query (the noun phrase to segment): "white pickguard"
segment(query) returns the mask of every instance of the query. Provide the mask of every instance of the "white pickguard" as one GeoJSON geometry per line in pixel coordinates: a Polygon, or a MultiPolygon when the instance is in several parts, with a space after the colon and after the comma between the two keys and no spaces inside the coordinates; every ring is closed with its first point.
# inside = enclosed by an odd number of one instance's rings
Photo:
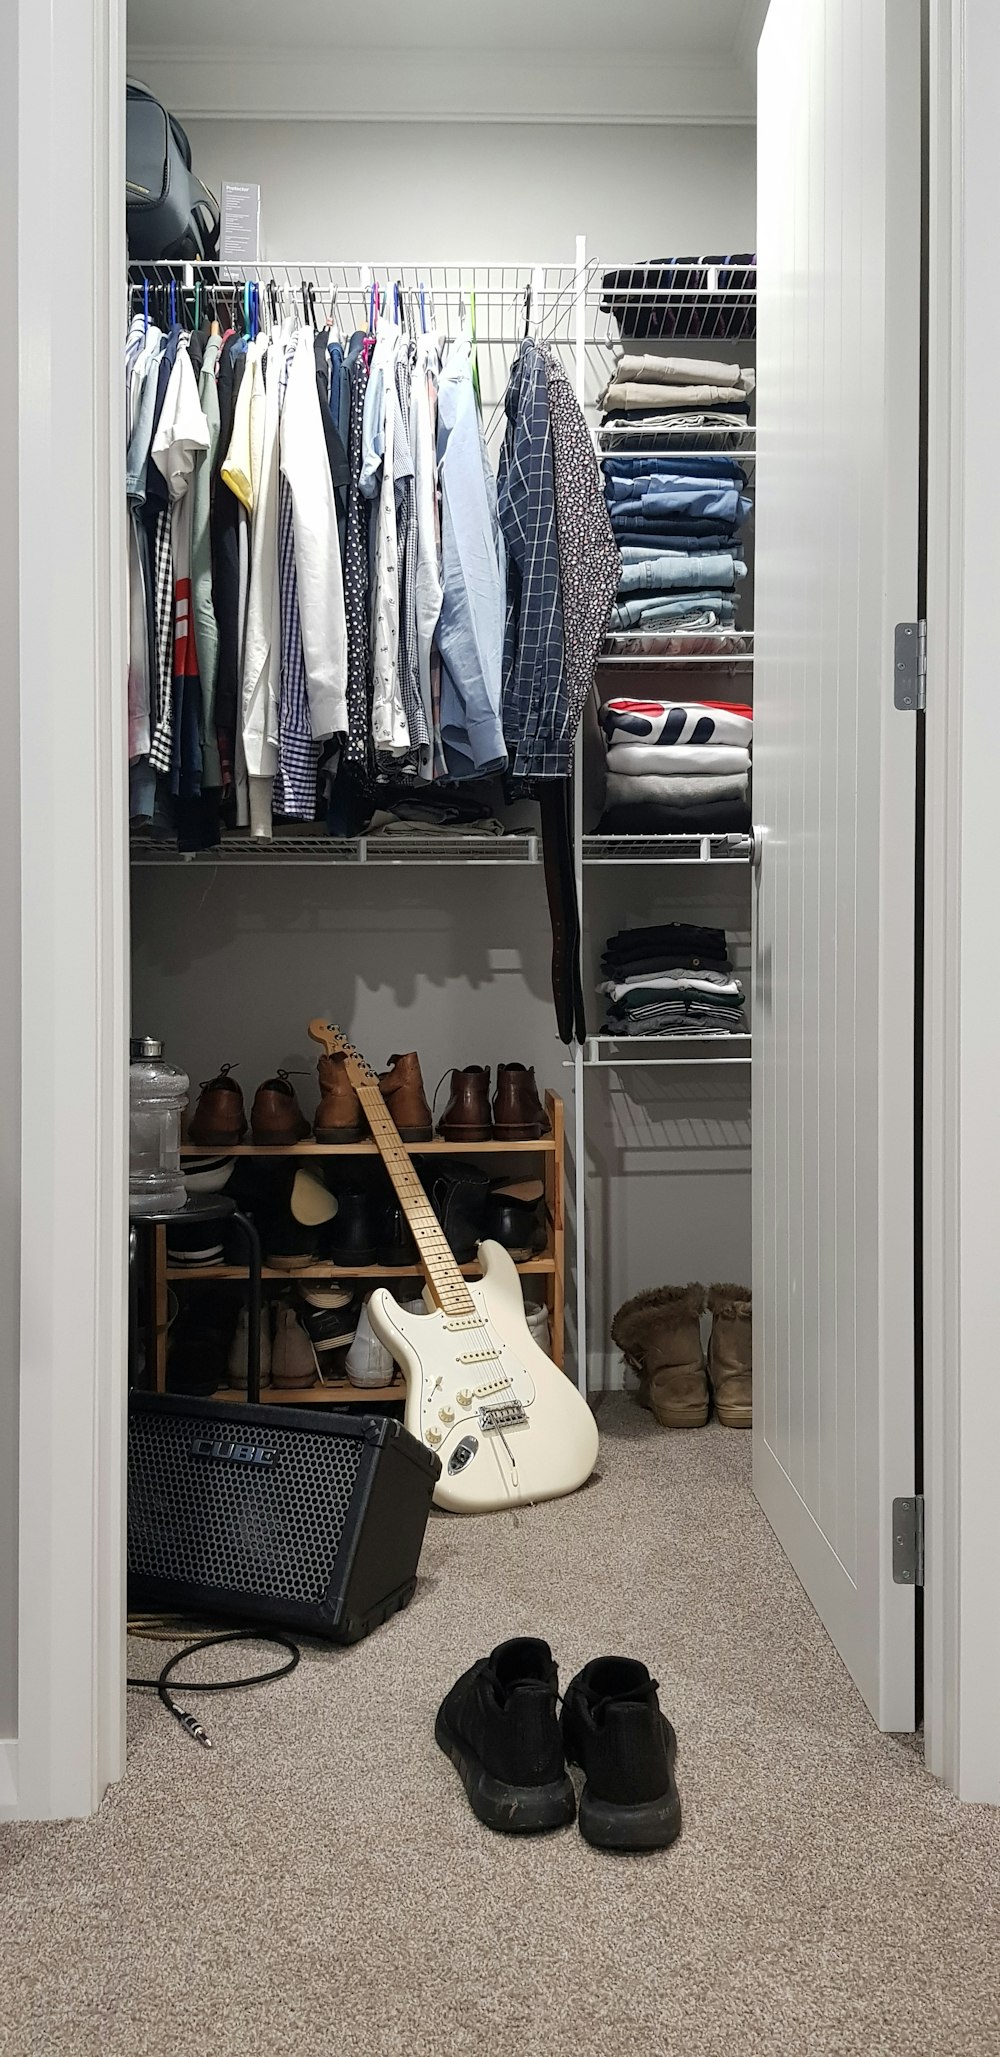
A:
{"type": "Polygon", "coordinates": [[[436,1505],[460,1513],[486,1512],[566,1494],[581,1486],[593,1470],[598,1448],[598,1428],[586,1400],[532,1339],[525,1318],[520,1279],[513,1262],[501,1245],[485,1240],[479,1248],[484,1280],[468,1283],[480,1319],[450,1317],[439,1310],[423,1315],[404,1312],[385,1288],[374,1291],[369,1302],[370,1325],[402,1371],[406,1384],[405,1426],[440,1457],[443,1471],[433,1494],[436,1505]]]}

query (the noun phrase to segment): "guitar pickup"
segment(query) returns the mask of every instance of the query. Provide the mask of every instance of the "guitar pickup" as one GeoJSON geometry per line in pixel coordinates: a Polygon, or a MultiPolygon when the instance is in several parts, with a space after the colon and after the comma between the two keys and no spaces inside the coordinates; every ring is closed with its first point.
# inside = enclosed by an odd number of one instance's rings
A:
{"type": "Polygon", "coordinates": [[[498,1431],[525,1424],[528,1418],[522,1403],[515,1401],[480,1408],[478,1414],[479,1423],[483,1432],[498,1431]]]}
{"type": "Polygon", "coordinates": [[[500,1353],[494,1350],[487,1349],[481,1351],[458,1354],[457,1361],[464,1365],[473,1365],[485,1363],[498,1362],[500,1353]]]}

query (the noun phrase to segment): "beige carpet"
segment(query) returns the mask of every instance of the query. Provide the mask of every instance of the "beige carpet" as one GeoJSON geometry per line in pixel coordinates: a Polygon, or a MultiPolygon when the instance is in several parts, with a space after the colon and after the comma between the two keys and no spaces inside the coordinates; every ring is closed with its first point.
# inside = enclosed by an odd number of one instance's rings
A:
{"type": "Polygon", "coordinates": [[[670,1436],[623,1399],[603,1407],[600,1475],[578,1497],[512,1517],[433,1521],[412,1608],[351,1652],[310,1652],[291,1681],[255,1693],[198,1702],[217,1748],[203,1753],[145,1696],[131,1700],[129,1775],[90,1824],[0,1830],[0,2047],[5,2057],[208,2057],[208,2052],[483,2057],[643,2050],[706,2057],[780,2052],[789,2057],[995,2057],[1000,2048],[1000,1814],[961,1808],[927,1778],[914,1742],[877,1736],[749,1492],[749,1439],[716,1429],[670,1436]],[[437,1700],[460,1669],[493,1641],[518,1630],[548,1633],[567,1679],[590,1654],[623,1649],[649,1661],[679,1734],[684,1833],[674,1849],[647,1858],[599,1856],[571,1829],[545,1840],[511,1841],[480,1829],[431,1733],[437,1700]]]}

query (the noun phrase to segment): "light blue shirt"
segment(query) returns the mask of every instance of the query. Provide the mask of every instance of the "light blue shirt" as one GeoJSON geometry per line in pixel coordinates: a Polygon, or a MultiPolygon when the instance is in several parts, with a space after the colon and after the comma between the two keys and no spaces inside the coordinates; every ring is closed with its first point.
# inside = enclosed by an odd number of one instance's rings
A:
{"type": "Polygon", "coordinates": [[[508,762],[500,715],[505,599],[505,561],[497,514],[496,487],[487,455],[473,384],[469,340],[461,336],[452,346],[439,385],[437,449],[441,497],[443,595],[436,639],[442,662],[440,727],[449,777],[456,779],[480,777],[504,770],[508,762]]]}

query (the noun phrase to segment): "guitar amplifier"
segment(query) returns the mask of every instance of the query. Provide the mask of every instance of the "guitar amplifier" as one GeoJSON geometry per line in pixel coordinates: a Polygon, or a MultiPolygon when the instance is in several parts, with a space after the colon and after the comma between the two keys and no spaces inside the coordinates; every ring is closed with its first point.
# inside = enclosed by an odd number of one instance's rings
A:
{"type": "Polygon", "coordinates": [[[129,1607],[287,1628],[349,1644],[361,1638],[410,1600],[440,1461],[395,1420],[262,1405],[220,1403],[183,1396],[132,1392],[129,1405],[127,1554],[129,1607]]]}

